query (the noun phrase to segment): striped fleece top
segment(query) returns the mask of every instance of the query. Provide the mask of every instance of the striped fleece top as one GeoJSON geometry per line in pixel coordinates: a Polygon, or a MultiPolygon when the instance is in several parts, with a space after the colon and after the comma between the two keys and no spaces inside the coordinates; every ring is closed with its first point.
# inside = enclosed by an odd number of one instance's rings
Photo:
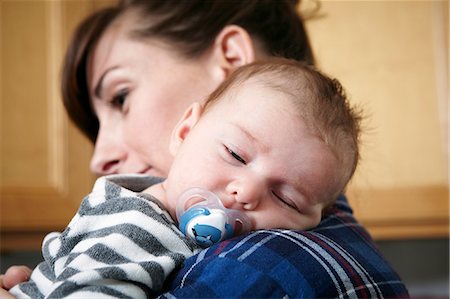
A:
{"type": "Polygon", "coordinates": [[[105,297],[130,298],[141,298],[154,297],[162,292],[164,282],[170,273],[181,266],[185,259],[195,253],[197,245],[185,238],[176,226],[169,214],[155,198],[139,192],[162,180],[158,178],[135,175],[114,175],[100,178],[96,182],[92,192],[83,201],[77,213],[63,233],[50,233],[45,237],[42,248],[44,261],[35,268],[29,281],[13,288],[9,291],[18,298],[101,298],[105,297]]]}

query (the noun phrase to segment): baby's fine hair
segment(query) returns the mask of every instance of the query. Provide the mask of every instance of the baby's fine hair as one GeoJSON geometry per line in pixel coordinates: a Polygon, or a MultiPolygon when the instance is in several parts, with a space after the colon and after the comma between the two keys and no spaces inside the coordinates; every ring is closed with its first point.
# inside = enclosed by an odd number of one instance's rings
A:
{"type": "Polygon", "coordinates": [[[343,190],[354,173],[360,157],[359,148],[360,131],[362,117],[360,109],[351,106],[343,88],[339,81],[329,77],[314,67],[298,61],[281,58],[272,58],[265,61],[261,61],[240,67],[209,96],[205,103],[204,109],[208,110],[217,102],[229,95],[229,92],[249,82],[260,84],[283,93],[290,99],[303,119],[311,133],[321,139],[331,150],[339,162],[339,166],[343,169],[340,185],[343,190]]]}

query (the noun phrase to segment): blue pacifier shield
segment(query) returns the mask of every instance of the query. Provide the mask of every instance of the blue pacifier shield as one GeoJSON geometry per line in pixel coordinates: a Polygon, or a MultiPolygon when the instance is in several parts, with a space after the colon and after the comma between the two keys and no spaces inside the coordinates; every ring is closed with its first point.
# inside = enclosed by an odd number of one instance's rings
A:
{"type": "Polygon", "coordinates": [[[184,192],[179,198],[177,206],[177,215],[180,230],[188,237],[195,241],[199,245],[203,247],[207,247],[238,234],[246,232],[250,230],[250,221],[245,214],[237,210],[233,210],[225,208],[219,198],[213,193],[207,190],[199,188],[191,188],[184,192]]]}

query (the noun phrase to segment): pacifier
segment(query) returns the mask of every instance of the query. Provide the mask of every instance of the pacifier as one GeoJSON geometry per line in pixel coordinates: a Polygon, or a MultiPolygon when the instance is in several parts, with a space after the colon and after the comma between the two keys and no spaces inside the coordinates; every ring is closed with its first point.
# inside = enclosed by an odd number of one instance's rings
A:
{"type": "Polygon", "coordinates": [[[219,198],[213,193],[207,190],[200,188],[190,188],[183,193],[178,200],[176,212],[179,223],[179,228],[183,234],[193,240],[202,247],[207,247],[233,236],[241,234],[250,231],[251,225],[250,219],[243,213],[237,210],[229,209],[225,208],[219,198]]]}

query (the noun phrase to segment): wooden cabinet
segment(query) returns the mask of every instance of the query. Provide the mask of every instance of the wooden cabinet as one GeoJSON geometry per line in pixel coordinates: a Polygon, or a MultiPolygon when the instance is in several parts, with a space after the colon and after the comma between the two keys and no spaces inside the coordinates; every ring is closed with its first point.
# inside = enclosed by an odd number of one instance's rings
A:
{"type": "MultiPolygon", "coordinates": [[[[448,236],[447,110],[448,102],[448,3],[444,1],[371,1],[321,1],[322,7],[318,17],[307,22],[320,67],[328,73],[339,78],[354,101],[364,106],[367,116],[363,141],[362,163],[348,191],[348,195],[358,217],[378,239],[448,236]]],[[[0,208],[1,250],[38,249],[46,232],[64,228],[75,213],[81,200],[91,189],[94,179],[88,168],[92,146],[68,120],[61,103],[59,92],[59,79],[60,65],[69,37],[78,21],[92,11],[112,1],[55,1],[0,0],[1,41],[0,71],[0,130],[1,134],[0,161],[0,208]]],[[[316,2],[304,0],[301,9],[309,10],[316,2]]]]}
{"type": "Polygon", "coordinates": [[[0,160],[0,209],[1,249],[39,249],[43,237],[48,231],[61,230],[66,226],[76,211],[81,200],[91,189],[94,179],[88,168],[92,147],[87,140],[69,122],[61,102],[59,90],[59,80],[60,68],[65,49],[73,29],[82,17],[97,8],[104,2],[78,1],[0,1],[1,42],[0,76],[0,127],[1,137],[0,160]]]}
{"type": "MultiPolygon", "coordinates": [[[[317,16],[306,23],[319,65],[323,70],[339,79],[346,88],[351,100],[364,108],[366,116],[362,141],[362,161],[347,193],[358,218],[377,239],[448,236],[449,205],[448,172],[448,68],[449,64],[448,55],[448,17],[449,9],[447,1],[320,1],[322,7],[317,16]]],[[[310,11],[318,2],[305,0],[300,8],[304,11],[310,11]]]]}

